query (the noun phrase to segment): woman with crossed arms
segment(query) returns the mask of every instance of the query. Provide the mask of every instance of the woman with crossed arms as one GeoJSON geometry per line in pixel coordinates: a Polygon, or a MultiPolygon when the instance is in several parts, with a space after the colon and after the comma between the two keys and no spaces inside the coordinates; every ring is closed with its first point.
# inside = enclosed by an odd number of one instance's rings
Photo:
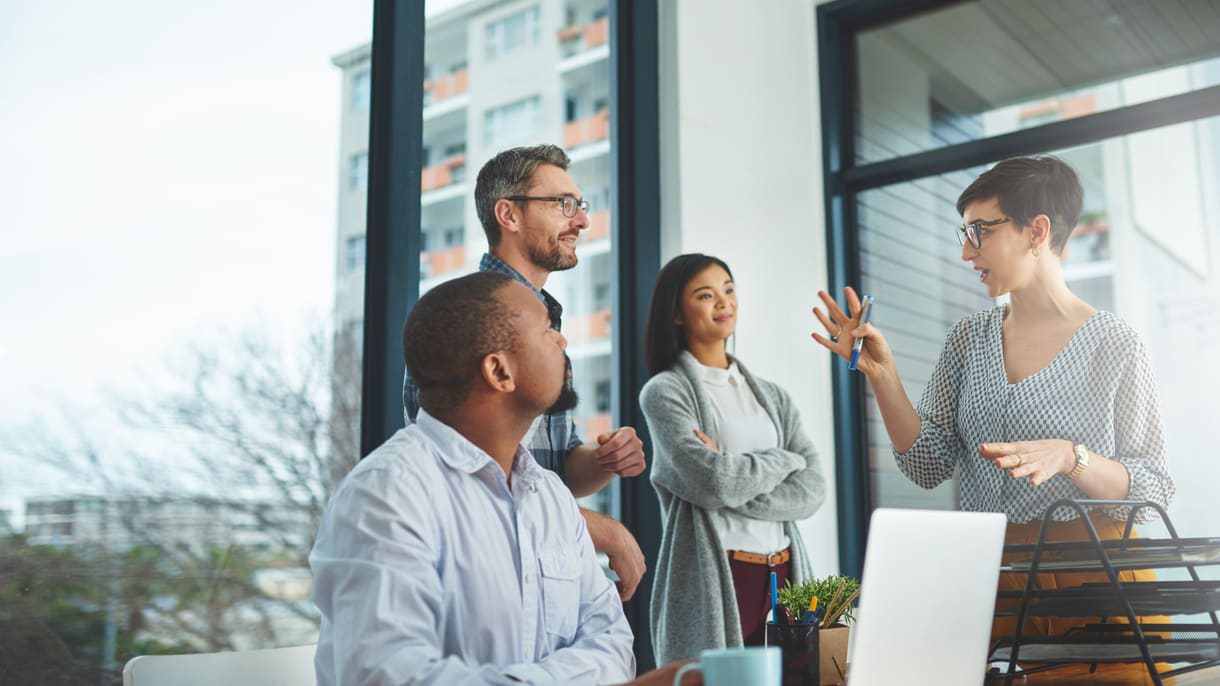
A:
{"type": "Polygon", "coordinates": [[[695,657],[704,649],[764,644],[766,614],[770,608],[770,574],[775,571],[780,586],[810,577],[810,566],[796,521],[811,517],[825,499],[826,486],[816,448],[802,429],[799,415],[789,395],[777,385],[753,375],[725,346],[736,329],[738,304],[734,280],[726,263],[708,255],[686,254],[672,259],[659,273],[646,326],[645,351],[651,378],[640,392],[640,402],[655,447],[650,478],[661,503],[663,530],[652,591],[651,624],[654,652],[659,663],[695,657]]]}
{"type": "MultiPolygon", "coordinates": [[[[1047,506],[1062,498],[1150,500],[1167,507],[1175,488],[1167,469],[1156,387],[1147,349],[1137,333],[1117,315],[1098,310],[1068,290],[1062,271],[1062,253],[1081,212],[1083,189],[1073,168],[1053,156],[1005,159],[974,181],[959,197],[961,260],[971,262],[990,298],[1009,295],[1011,302],[965,317],[952,328],[918,406],[912,406],[899,375],[890,346],[875,325],[859,323],[860,299],[852,288],[845,289],[847,313],[824,291],[818,293],[827,311],[813,309],[828,335],[812,334],[819,345],[848,359],[855,336],[865,339],[858,366],[873,389],[900,470],[916,484],[931,490],[961,469],[960,502],[963,510],[1001,512],[1010,520],[1005,544],[1034,543],[1047,506]]],[[[1048,540],[1085,540],[1088,536],[1074,509],[1059,508],[1048,540]]],[[[1121,538],[1129,507],[1091,511],[1090,518],[1102,538],[1121,538]]],[[[1029,618],[1024,634],[1057,635],[1081,621],[1029,618]]],[[[1088,575],[1040,575],[1040,584],[1076,585],[1088,575]]],[[[1016,620],[1001,618],[993,625],[993,638],[1014,633],[1016,620]]],[[[1024,589],[1024,575],[1002,575],[1000,589],[1024,589]]],[[[1140,509],[1136,521],[1145,520],[1152,511],[1140,509]]],[[[1135,578],[1153,578],[1150,572],[1136,572],[1135,578]]]]}

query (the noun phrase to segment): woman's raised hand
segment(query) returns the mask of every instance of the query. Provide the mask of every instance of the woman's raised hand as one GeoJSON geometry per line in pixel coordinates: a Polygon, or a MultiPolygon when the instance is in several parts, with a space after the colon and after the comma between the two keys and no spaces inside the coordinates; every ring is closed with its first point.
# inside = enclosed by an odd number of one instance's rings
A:
{"type": "Polygon", "coordinates": [[[871,324],[860,325],[861,301],[854,289],[849,286],[844,289],[849,314],[845,313],[826,291],[820,290],[818,295],[826,309],[824,313],[818,306],[812,309],[813,313],[825,329],[828,335],[824,336],[816,332],[810,334],[816,342],[845,360],[850,360],[855,337],[865,337],[865,342],[856,368],[870,378],[887,368],[893,369],[894,363],[892,352],[880,331],[871,324]]]}

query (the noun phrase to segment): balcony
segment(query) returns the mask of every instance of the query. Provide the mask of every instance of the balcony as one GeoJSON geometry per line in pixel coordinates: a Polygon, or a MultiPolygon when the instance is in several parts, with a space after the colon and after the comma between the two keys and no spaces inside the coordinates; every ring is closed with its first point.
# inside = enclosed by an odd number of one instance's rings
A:
{"type": "Polygon", "coordinates": [[[468,91],[469,86],[468,69],[462,70],[434,80],[425,80],[423,85],[425,105],[435,104],[468,91]]]}
{"type": "Polygon", "coordinates": [[[589,214],[589,223],[588,227],[582,234],[582,239],[589,242],[608,237],[610,228],[610,214],[609,210],[599,210],[589,214]]]}
{"type": "Polygon", "coordinates": [[[570,317],[563,322],[563,333],[569,341],[576,342],[608,338],[611,330],[611,310],[606,308],[587,315],[570,317]]]}
{"type": "Polygon", "coordinates": [[[465,246],[456,246],[441,250],[422,252],[420,256],[420,262],[421,280],[460,269],[465,263],[465,246]]]}
{"type": "Polygon", "coordinates": [[[611,413],[602,413],[575,419],[586,441],[595,440],[598,435],[608,432],[613,428],[612,417],[611,413]]]}
{"type": "Polygon", "coordinates": [[[568,26],[558,31],[558,37],[564,57],[569,57],[576,54],[594,49],[607,44],[609,35],[609,18],[603,18],[588,24],[568,26]]]}
{"type": "Polygon", "coordinates": [[[440,163],[424,168],[421,172],[421,191],[426,192],[445,187],[464,180],[465,174],[466,155],[463,153],[452,157],[440,163]]]}
{"type": "Polygon", "coordinates": [[[563,143],[565,148],[570,150],[588,144],[608,139],[610,124],[610,113],[609,108],[604,108],[597,113],[587,118],[574,120],[565,124],[563,134],[563,143]]]}

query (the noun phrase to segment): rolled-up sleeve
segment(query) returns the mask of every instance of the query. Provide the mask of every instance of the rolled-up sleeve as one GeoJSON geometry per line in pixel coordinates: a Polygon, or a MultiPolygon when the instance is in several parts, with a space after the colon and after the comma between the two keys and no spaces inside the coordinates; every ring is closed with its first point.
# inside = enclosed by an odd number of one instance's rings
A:
{"type": "Polygon", "coordinates": [[[964,450],[957,426],[956,415],[963,376],[969,330],[966,320],[962,320],[948,334],[936,365],[916,409],[921,421],[919,434],[914,444],[905,452],[893,451],[897,466],[911,481],[925,489],[932,489],[951,478],[964,450]]]}
{"type": "MultiPolygon", "coordinates": [[[[1146,348],[1138,338],[1131,337],[1132,349],[1127,356],[1128,363],[1119,381],[1114,398],[1114,420],[1115,454],[1113,458],[1126,468],[1130,477],[1129,500],[1148,500],[1167,508],[1175,493],[1175,485],[1168,471],[1165,445],[1155,378],[1146,348]]],[[[1144,508],[1137,513],[1136,521],[1147,521],[1154,513],[1144,508]]],[[[1127,507],[1112,512],[1116,516],[1125,519],[1127,507]]]]}

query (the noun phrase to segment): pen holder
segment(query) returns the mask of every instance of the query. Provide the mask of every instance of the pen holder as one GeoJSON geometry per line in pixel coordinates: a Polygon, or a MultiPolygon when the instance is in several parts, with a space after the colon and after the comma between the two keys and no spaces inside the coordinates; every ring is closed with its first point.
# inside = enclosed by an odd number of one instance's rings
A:
{"type": "Polygon", "coordinates": [[[782,657],[782,686],[820,686],[820,632],[817,624],[778,624],[768,621],[766,628],[769,645],[780,647],[782,657]]]}

